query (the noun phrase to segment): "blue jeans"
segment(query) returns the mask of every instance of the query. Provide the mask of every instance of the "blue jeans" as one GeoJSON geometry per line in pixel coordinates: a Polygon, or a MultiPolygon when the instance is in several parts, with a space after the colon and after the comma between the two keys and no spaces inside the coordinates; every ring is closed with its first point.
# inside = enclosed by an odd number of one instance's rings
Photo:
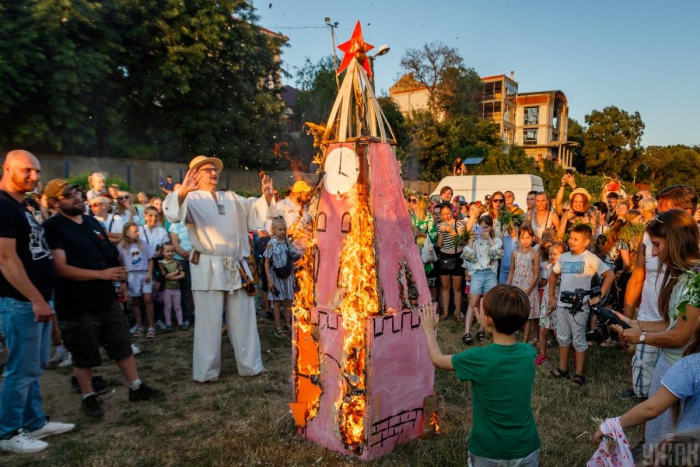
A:
{"type": "Polygon", "coordinates": [[[8,351],[4,380],[0,392],[0,439],[10,439],[20,427],[31,432],[45,425],[46,418],[42,408],[42,401],[40,389],[40,376],[48,366],[50,354],[52,322],[38,323],[34,321],[35,317],[31,303],[23,302],[8,297],[0,297],[0,331],[8,351]]]}

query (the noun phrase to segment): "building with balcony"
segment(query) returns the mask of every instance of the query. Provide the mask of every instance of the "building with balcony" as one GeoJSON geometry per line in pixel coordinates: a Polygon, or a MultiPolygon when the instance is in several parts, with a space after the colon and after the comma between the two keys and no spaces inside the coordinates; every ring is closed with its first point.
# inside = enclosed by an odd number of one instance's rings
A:
{"type": "Polygon", "coordinates": [[[518,93],[518,83],[513,80],[513,71],[510,78],[505,75],[498,75],[481,78],[481,80],[484,84],[483,95],[480,110],[481,116],[483,120],[492,120],[498,127],[501,138],[508,144],[515,144],[516,122],[516,101],[518,93]]]}
{"type": "MultiPolygon", "coordinates": [[[[527,154],[538,162],[540,166],[548,159],[564,167],[572,167],[573,149],[578,144],[567,140],[568,130],[568,101],[563,92],[558,90],[538,92],[519,93],[518,83],[514,80],[514,71],[508,77],[504,74],[485,77],[481,79],[484,85],[482,100],[480,106],[481,119],[493,121],[496,125],[500,136],[506,143],[521,146],[527,154]]],[[[390,97],[395,101],[402,113],[409,114],[415,110],[427,110],[429,106],[429,89],[415,80],[412,73],[403,76],[389,89],[390,97]]]]}
{"type": "Polygon", "coordinates": [[[524,93],[518,93],[515,119],[516,123],[515,144],[522,147],[528,155],[542,164],[547,159],[565,167],[572,167],[573,148],[578,144],[567,141],[568,129],[568,102],[564,93],[558,90],[548,91],[524,93]]]}

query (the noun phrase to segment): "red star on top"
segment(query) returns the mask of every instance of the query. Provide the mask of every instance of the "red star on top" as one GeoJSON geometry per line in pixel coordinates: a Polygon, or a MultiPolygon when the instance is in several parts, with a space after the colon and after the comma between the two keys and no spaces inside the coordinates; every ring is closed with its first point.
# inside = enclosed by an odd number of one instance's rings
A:
{"type": "Polygon", "coordinates": [[[345,53],[339,68],[338,74],[345,70],[352,60],[353,58],[357,58],[364,68],[369,76],[372,76],[369,60],[366,60],[366,53],[370,50],[374,48],[374,46],[364,41],[360,21],[358,20],[350,40],[337,46],[337,47],[345,53]]]}

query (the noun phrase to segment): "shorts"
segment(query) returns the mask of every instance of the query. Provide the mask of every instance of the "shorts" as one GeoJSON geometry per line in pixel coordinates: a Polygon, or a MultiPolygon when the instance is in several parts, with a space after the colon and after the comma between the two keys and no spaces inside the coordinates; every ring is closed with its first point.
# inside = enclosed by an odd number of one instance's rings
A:
{"type": "Polygon", "coordinates": [[[633,386],[635,394],[638,398],[648,398],[649,394],[649,389],[655,367],[662,349],[643,343],[636,344],[635,353],[632,359],[632,368],[633,372],[632,376],[633,386]]]}
{"type": "MultiPolygon", "coordinates": [[[[441,276],[464,277],[464,273],[465,269],[461,266],[463,261],[460,257],[461,253],[456,254],[441,254],[441,258],[455,258],[455,264],[454,268],[447,270],[440,267],[439,274],[441,276]]],[[[439,259],[436,264],[440,263],[439,259]]]]}
{"type": "Polygon", "coordinates": [[[490,269],[480,269],[472,272],[471,277],[470,289],[469,294],[480,295],[484,295],[490,290],[498,284],[497,275],[490,269]]]}
{"type": "Polygon", "coordinates": [[[491,459],[475,455],[469,452],[468,461],[468,466],[471,467],[537,467],[539,464],[539,460],[540,448],[525,457],[518,459],[491,459]]]}
{"type": "Polygon", "coordinates": [[[570,313],[570,309],[558,306],[556,310],[556,320],[557,340],[560,347],[567,347],[573,343],[574,348],[576,352],[585,352],[588,347],[585,334],[589,313],[589,309],[585,307],[583,310],[573,315],[570,313]]]}
{"type": "Polygon", "coordinates": [[[110,359],[119,361],[132,355],[131,340],[128,322],[120,304],[116,300],[111,303],[97,309],[90,313],[77,316],[71,320],[59,321],[59,326],[65,347],[72,355],[73,366],[77,368],[92,368],[102,365],[100,350],[100,345],[105,349],[110,359]]]}
{"type": "Polygon", "coordinates": [[[128,272],[128,280],[127,295],[130,297],[140,297],[144,294],[149,294],[153,293],[153,280],[147,283],[146,284],[145,280],[147,273],[143,271],[137,271],[133,272],[128,272]]]}

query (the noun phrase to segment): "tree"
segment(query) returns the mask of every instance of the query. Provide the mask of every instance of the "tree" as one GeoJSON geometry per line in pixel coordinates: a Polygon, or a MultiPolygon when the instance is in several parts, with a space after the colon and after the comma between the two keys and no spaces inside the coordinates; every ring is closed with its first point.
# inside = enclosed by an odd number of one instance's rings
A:
{"type": "Polygon", "coordinates": [[[446,117],[451,117],[460,116],[476,120],[479,118],[479,109],[483,93],[484,86],[478,73],[472,68],[467,68],[462,66],[448,68],[441,74],[440,83],[436,91],[437,104],[439,109],[445,112],[446,117]]]}
{"type": "Polygon", "coordinates": [[[379,97],[378,100],[380,107],[386,117],[388,122],[391,127],[396,138],[397,148],[404,148],[408,142],[408,136],[405,119],[398,106],[390,97],[379,97]]]}
{"type": "Polygon", "coordinates": [[[638,112],[631,114],[614,106],[610,106],[600,111],[596,110],[585,116],[587,128],[583,138],[583,155],[585,159],[587,173],[616,173],[624,177],[632,178],[637,168],[641,162],[638,156],[641,150],[641,138],[643,134],[644,124],[638,112]]]}
{"type": "Polygon", "coordinates": [[[296,100],[294,112],[294,126],[300,129],[306,121],[318,124],[325,123],[329,115],[338,92],[332,56],[326,56],[314,65],[308,57],[304,65],[297,73],[297,85],[299,89],[296,100]]]}
{"type": "Polygon", "coordinates": [[[436,181],[449,174],[451,170],[450,151],[454,144],[454,135],[451,131],[451,124],[439,121],[430,111],[414,111],[408,120],[407,125],[408,132],[411,136],[405,151],[400,153],[403,167],[404,177],[408,179],[418,179],[428,181],[436,181]]]}
{"type": "Polygon", "coordinates": [[[183,2],[179,0],[70,0],[18,0],[0,5],[0,145],[21,146],[30,150],[93,155],[112,155],[152,158],[184,159],[198,153],[218,155],[228,164],[260,166],[270,162],[274,143],[279,134],[282,113],[279,56],[282,41],[264,34],[257,25],[253,8],[247,0],[201,0],[197,2],[183,2]]]}
{"type": "Polygon", "coordinates": [[[641,157],[640,178],[645,179],[657,186],[661,187],[676,184],[686,184],[700,188],[700,149],[681,145],[672,146],[651,146],[646,149],[641,157]]]}
{"type": "Polygon", "coordinates": [[[403,70],[408,73],[412,73],[415,80],[419,83],[427,88],[429,95],[429,103],[430,109],[434,116],[437,116],[440,102],[439,87],[448,69],[456,68],[463,68],[463,59],[456,49],[448,46],[441,42],[435,42],[431,43],[427,43],[420,49],[408,49],[402,58],[400,64],[403,70]]]}

